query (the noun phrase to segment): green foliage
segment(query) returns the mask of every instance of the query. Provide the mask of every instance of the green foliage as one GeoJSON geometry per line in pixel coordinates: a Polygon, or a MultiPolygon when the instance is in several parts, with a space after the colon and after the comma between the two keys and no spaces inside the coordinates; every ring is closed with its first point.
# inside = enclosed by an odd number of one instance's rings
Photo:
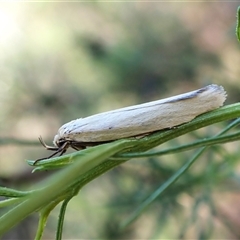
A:
{"type": "Polygon", "coordinates": [[[102,2],[86,3],[49,3],[9,5],[2,5],[0,11],[0,27],[2,35],[0,42],[1,53],[0,106],[1,185],[8,188],[0,188],[1,202],[0,235],[7,232],[11,234],[16,233],[15,225],[22,229],[29,227],[31,234],[35,229],[35,220],[23,227],[23,219],[30,215],[34,217],[34,212],[39,213],[39,223],[35,238],[51,239],[56,229],[55,223],[59,212],[56,239],[60,239],[63,232],[66,239],[75,238],[134,239],[138,238],[155,239],[167,239],[172,238],[183,239],[232,238],[239,239],[238,221],[232,215],[238,211],[239,173],[239,149],[238,145],[239,135],[238,128],[231,132],[237,120],[231,123],[225,129],[221,123],[210,127],[211,124],[239,117],[239,104],[230,105],[197,118],[192,122],[170,130],[158,132],[140,139],[123,140],[43,161],[34,167],[33,174],[29,174],[34,161],[28,161],[30,167],[21,159],[42,157],[43,151],[37,139],[40,135],[51,140],[58,127],[69,120],[112,109],[176,94],[211,83],[222,84],[228,93],[228,102],[239,102],[239,83],[238,44],[236,44],[235,29],[239,41],[239,21],[240,8],[237,13],[237,28],[233,20],[237,6],[235,2],[193,3],[145,3],[141,2],[122,2],[110,4],[102,2]],[[198,150],[205,147],[207,151],[198,157],[198,150]],[[218,136],[219,129],[230,132],[218,136]],[[45,180],[37,184],[41,173],[45,180]],[[48,173],[51,177],[45,178],[48,173]]]}
{"type": "MultiPolygon", "coordinates": [[[[0,188],[0,195],[6,196],[10,199],[18,199],[18,202],[12,202],[13,208],[0,218],[0,233],[3,234],[30,214],[36,211],[40,211],[40,216],[39,227],[37,232],[36,239],[41,239],[42,234],[49,214],[56,205],[63,201],[62,207],[60,213],[57,235],[56,239],[61,239],[64,215],[67,204],[73,196],[77,194],[82,187],[105,172],[127,161],[122,159],[121,154],[128,152],[136,152],[141,153],[191,131],[222,121],[240,117],[240,104],[233,104],[200,116],[190,122],[173,129],[162,131],[140,139],[120,140],[112,143],[100,145],[92,148],[64,156],[46,160],[37,163],[35,170],[49,170],[69,165],[49,178],[29,192],[21,192],[5,188],[0,188]]],[[[122,228],[128,226],[134,219],[138,218],[145,208],[151,204],[164,192],[171,190],[172,185],[181,177],[184,175],[189,168],[199,157],[205,149],[204,147],[199,150],[163,184],[145,200],[141,203],[133,214],[123,223],[122,228]]],[[[224,134],[240,122],[237,120],[220,133],[220,135],[224,134]]],[[[5,207],[5,201],[0,202],[0,207],[5,207]]],[[[239,140],[240,136],[238,132],[238,137],[233,140],[239,140]]],[[[35,161],[27,161],[32,165],[35,161]]]]}

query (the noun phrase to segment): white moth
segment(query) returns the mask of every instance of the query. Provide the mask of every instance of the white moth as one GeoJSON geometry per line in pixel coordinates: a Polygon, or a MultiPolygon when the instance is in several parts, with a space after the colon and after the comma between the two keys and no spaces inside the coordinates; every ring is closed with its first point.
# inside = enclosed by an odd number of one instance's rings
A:
{"type": "Polygon", "coordinates": [[[145,135],[161,129],[171,128],[190,121],[199,115],[218,108],[223,105],[226,98],[226,93],[222,86],[213,84],[200,89],[172,97],[146,103],[123,108],[94,115],[84,118],[80,118],[67,123],[60,127],[57,134],[54,138],[53,142],[55,146],[47,146],[40,137],[40,141],[47,149],[55,151],[49,158],[59,153],[62,155],[70,147],[77,150],[85,149],[86,147],[98,145],[102,143],[110,142],[119,139],[145,135]]]}

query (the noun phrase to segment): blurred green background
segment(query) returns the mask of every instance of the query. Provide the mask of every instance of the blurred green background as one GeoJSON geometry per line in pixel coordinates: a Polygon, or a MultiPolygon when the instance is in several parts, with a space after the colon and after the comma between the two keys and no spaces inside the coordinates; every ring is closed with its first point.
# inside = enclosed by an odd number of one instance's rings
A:
{"type": "MultiPolygon", "coordinates": [[[[240,87],[239,83],[240,69],[240,46],[235,36],[236,12],[238,6],[237,2],[158,2],[18,2],[0,2],[0,9],[0,185],[21,189],[31,188],[37,182],[52,172],[31,174],[32,168],[26,164],[25,159],[37,159],[50,154],[37,142],[40,135],[50,144],[59,127],[68,121],[100,112],[171,96],[196,89],[211,83],[222,84],[227,91],[229,104],[240,100],[240,87]],[[28,140],[33,144],[13,144],[13,139],[28,140]]],[[[177,185],[156,201],[143,213],[139,219],[123,231],[119,231],[119,226],[139,204],[176,171],[194,152],[186,153],[154,159],[133,160],[113,170],[89,184],[69,203],[64,228],[64,239],[174,239],[205,238],[240,239],[239,199],[240,201],[239,168],[238,162],[239,150],[238,143],[230,143],[218,148],[218,152],[208,152],[177,185]]],[[[3,239],[32,239],[36,229],[37,215],[30,217],[6,234],[3,239]]],[[[213,135],[225,125],[220,125],[196,132],[195,136],[188,136],[172,142],[173,145],[182,144],[195,139],[213,135]]],[[[44,239],[52,239],[55,233],[58,208],[49,219],[44,239]]]]}

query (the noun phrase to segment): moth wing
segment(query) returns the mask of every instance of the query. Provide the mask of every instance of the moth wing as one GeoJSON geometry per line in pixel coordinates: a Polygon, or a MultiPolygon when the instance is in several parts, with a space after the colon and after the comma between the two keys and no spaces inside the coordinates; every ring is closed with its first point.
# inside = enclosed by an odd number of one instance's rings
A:
{"type": "Polygon", "coordinates": [[[84,118],[74,120],[64,125],[59,129],[58,136],[61,137],[80,142],[94,142],[109,141],[148,133],[167,128],[171,128],[190,121],[200,114],[207,112],[222,106],[222,105],[226,98],[226,94],[223,88],[217,85],[210,85],[204,88],[187,93],[164,99],[147,103],[124,108],[103,113],[98,114],[84,118]]]}

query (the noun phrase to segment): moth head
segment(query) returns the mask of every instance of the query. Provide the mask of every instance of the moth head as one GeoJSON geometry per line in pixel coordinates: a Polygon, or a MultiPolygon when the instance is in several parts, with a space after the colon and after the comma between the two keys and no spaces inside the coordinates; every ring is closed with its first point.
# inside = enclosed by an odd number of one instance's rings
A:
{"type": "Polygon", "coordinates": [[[61,140],[58,134],[56,135],[55,136],[53,142],[53,143],[56,147],[60,147],[60,142],[61,140]]]}
{"type": "Polygon", "coordinates": [[[58,136],[60,135],[58,134],[56,135],[55,136],[53,142],[53,143],[56,147],[58,149],[64,149],[62,148],[67,149],[70,145],[71,147],[71,142],[73,142],[69,139],[58,136]]]}

